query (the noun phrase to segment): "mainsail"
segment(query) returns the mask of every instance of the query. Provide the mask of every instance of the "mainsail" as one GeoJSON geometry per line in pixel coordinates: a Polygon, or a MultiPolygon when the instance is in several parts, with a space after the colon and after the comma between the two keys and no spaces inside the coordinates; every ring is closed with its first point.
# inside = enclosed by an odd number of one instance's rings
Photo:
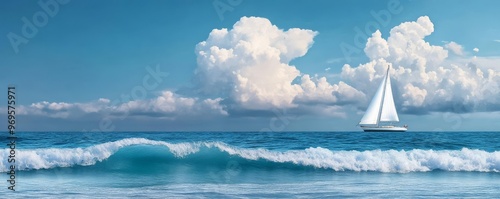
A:
{"type": "Polygon", "coordinates": [[[360,125],[377,125],[381,122],[399,122],[399,120],[396,109],[393,97],[389,72],[389,68],[388,68],[385,76],[374,96],[363,117],[360,122],[360,125]]]}
{"type": "Polygon", "coordinates": [[[385,87],[386,85],[385,94],[383,100],[383,104],[381,110],[380,120],[378,121],[385,122],[399,122],[399,120],[394,101],[392,92],[390,76],[388,72],[387,73],[386,82],[385,87]]]}

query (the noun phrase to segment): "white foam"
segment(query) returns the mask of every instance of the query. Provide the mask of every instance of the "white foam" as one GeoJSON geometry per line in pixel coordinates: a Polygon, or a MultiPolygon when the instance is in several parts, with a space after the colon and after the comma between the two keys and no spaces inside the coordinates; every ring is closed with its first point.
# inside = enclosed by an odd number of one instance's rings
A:
{"type": "MultiPolygon", "coordinates": [[[[123,147],[134,145],[157,145],[167,147],[177,157],[184,157],[200,151],[202,147],[215,148],[223,152],[251,160],[264,160],[279,163],[290,163],[318,168],[331,169],[337,171],[368,171],[405,173],[410,172],[422,172],[435,170],[454,171],[500,172],[500,151],[490,152],[475,149],[449,150],[424,150],[416,149],[407,151],[403,150],[381,150],[359,151],[333,151],[319,147],[302,150],[292,150],[283,152],[264,149],[248,149],[231,146],[221,142],[170,143],[161,141],[155,141],[142,138],[130,138],[84,148],[57,148],[26,150],[19,150],[16,159],[19,170],[44,169],[59,167],[70,167],[76,165],[92,165],[109,157],[123,147]]],[[[0,159],[4,160],[0,164],[0,172],[7,172],[7,157],[9,152],[6,148],[0,154],[0,159]]]]}
{"type": "Polygon", "coordinates": [[[320,147],[316,148],[309,148],[303,151],[291,151],[282,153],[267,151],[243,151],[241,155],[250,159],[262,158],[274,162],[290,162],[295,164],[311,166],[318,168],[332,169],[336,171],[343,171],[347,170],[356,171],[402,172],[400,173],[420,171],[419,172],[435,170],[438,169],[448,171],[469,171],[496,172],[500,172],[500,152],[494,152],[490,153],[485,151],[465,149],[452,151],[452,150],[435,151],[431,150],[421,150],[417,149],[408,151],[400,150],[390,150],[384,151],[380,150],[364,151],[332,151],[320,147]]]}
{"type": "MultiPolygon", "coordinates": [[[[184,156],[198,151],[200,147],[196,147],[197,144],[182,143],[178,144],[171,144],[166,142],[149,140],[142,138],[130,138],[121,140],[97,145],[85,148],[53,148],[29,150],[17,149],[16,163],[18,170],[43,169],[47,169],[57,167],[68,167],[76,165],[81,165],[85,166],[94,164],[97,162],[105,160],[120,149],[124,147],[135,145],[162,145],[168,147],[177,156],[184,156]]],[[[4,149],[0,154],[0,159],[4,160],[0,164],[0,172],[7,172],[7,166],[11,164],[6,161],[10,151],[9,149],[4,149]]]]}

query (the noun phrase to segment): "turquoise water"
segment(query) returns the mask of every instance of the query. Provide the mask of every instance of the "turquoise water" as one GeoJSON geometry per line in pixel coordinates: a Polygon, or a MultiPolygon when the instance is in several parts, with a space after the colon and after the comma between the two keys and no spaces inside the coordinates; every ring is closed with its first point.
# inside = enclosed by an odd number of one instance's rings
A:
{"type": "Polygon", "coordinates": [[[286,132],[280,133],[232,132],[116,132],[112,133],[48,132],[18,132],[16,164],[18,168],[15,194],[7,189],[7,148],[1,152],[0,171],[4,173],[4,187],[0,193],[21,197],[73,197],[77,198],[102,197],[197,198],[201,197],[218,198],[245,198],[260,197],[283,198],[300,197],[313,198],[336,197],[406,197],[439,198],[445,197],[462,198],[469,197],[496,198],[500,196],[500,133],[492,132],[418,132],[396,133],[328,132],[286,132]]]}

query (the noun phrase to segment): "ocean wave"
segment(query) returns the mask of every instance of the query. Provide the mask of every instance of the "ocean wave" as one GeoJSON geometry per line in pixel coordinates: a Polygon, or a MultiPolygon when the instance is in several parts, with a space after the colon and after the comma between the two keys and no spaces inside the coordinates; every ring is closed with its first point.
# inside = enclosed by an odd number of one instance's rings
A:
{"type": "MultiPolygon", "coordinates": [[[[96,145],[84,148],[57,148],[35,149],[28,150],[22,149],[17,149],[16,162],[18,170],[31,170],[48,169],[61,167],[88,166],[94,165],[107,160],[121,149],[137,145],[142,145],[166,147],[175,160],[182,161],[183,158],[188,158],[200,152],[213,153],[240,158],[245,161],[261,161],[277,164],[292,164],[296,166],[339,171],[368,171],[401,173],[434,171],[432,170],[453,171],[500,172],[500,151],[489,152],[477,149],[447,150],[425,150],[419,149],[407,150],[378,150],[356,151],[333,151],[319,147],[313,147],[302,150],[274,151],[261,148],[240,148],[221,142],[204,142],[172,143],[141,138],[129,138],[121,140],[96,145]]],[[[10,164],[6,161],[9,154],[9,149],[4,149],[0,154],[0,172],[7,172],[10,164]]]]}

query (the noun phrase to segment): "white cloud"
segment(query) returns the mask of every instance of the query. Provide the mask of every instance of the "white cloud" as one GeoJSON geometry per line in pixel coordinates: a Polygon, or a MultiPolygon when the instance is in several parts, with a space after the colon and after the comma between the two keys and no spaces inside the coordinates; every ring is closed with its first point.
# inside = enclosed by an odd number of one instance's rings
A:
{"type": "Polygon", "coordinates": [[[404,87],[404,90],[406,92],[402,95],[403,99],[405,99],[403,103],[404,106],[422,106],[423,103],[427,95],[427,91],[414,86],[410,83],[404,87]]]}
{"type": "Polygon", "coordinates": [[[222,100],[221,98],[200,100],[197,98],[189,98],[180,96],[168,90],[163,92],[155,98],[146,100],[140,100],[130,101],[118,104],[112,104],[109,99],[100,98],[99,100],[85,103],[48,102],[46,101],[34,103],[29,106],[20,106],[18,114],[23,115],[34,115],[45,116],[55,118],[64,118],[77,117],[91,113],[102,114],[135,116],[138,115],[156,117],[165,117],[173,119],[184,116],[203,115],[228,115],[224,108],[220,103],[222,100]]]}
{"type": "Polygon", "coordinates": [[[499,40],[494,40],[492,41],[499,42],[500,42],[500,38],[499,40]]]}
{"type": "Polygon", "coordinates": [[[454,54],[462,56],[464,55],[463,48],[460,44],[456,44],[458,43],[451,41],[453,42],[450,42],[446,44],[445,43],[445,48],[446,48],[454,53],[454,54]]]}
{"type": "MultiPolygon", "coordinates": [[[[216,97],[205,99],[182,96],[167,90],[152,99],[115,103],[103,98],[85,103],[49,102],[45,101],[19,107],[19,114],[39,115],[57,118],[77,117],[84,114],[109,114],[158,117],[172,119],[195,116],[227,116],[234,112],[243,113],[285,109],[296,115],[312,114],[336,117],[346,117],[344,105],[353,105],[360,110],[365,108],[369,99],[374,93],[389,65],[397,106],[407,113],[443,111],[465,112],[499,110],[500,74],[498,70],[499,57],[484,57],[468,58],[463,51],[463,47],[454,42],[447,42],[444,47],[431,44],[424,39],[433,33],[434,26],[429,17],[423,16],[412,22],[405,22],[391,29],[389,36],[384,40],[380,31],[375,31],[367,41],[364,51],[370,60],[355,67],[345,64],[340,74],[334,74],[342,80],[335,84],[329,83],[326,78],[302,73],[294,66],[289,64],[291,60],[305,55],[312,45],[317,32],[310,30],[295,28],[284,30],[280,29],[265,18],[251,17],[243,17],[230,29],[213,29],[207,39],[196,45],[196,53],[198,66],[195,73],[200,82],[201,90],[216,97]],[[460,56],[448,57],[450,51],[460,56]]],[[[474,48],[475,53],[480,49],[474,48]]]]}
{"type": "Polygon", "coordinates": [[[390,55],[389,51],[389,47],[387,41],[381,37],[381,33],[378,29],[376,32],[372,34],[372,37],[368,38],[368,40],[365,48],[364,51],[368,57],[372,60],[375,60],[381,58],[385,58],[389,56],[390,55]]]}
{"type": "MultiPolygon", "coordinates": [[[[403,110],[410,112],[417,110],[425,112],[432,111],[445,111],[464,112],[477,110],[481,111],[488,111],[488,108],[500,106],[500,101],[496,100],[498,95],[500,76],[493,68],[482,65],[487,61],[490,65],[494,64],[483,58],[452,59],[448,57],[448,51],[442,47],[432,45],[425,41],[425,37],[430,35],[434,30],[434,26],[428,17],[424,16],[413,22],[405,22],[391,29],[390,34],[387,40],[383,39],[379,31],[375,32],[367,41],[365,52],[371,61],[354,68],[346,64],[343,68],[341,74],[342,79],[357,89],[371,96],[381,80],[388,65],[392,67],[390,73],[393,80],[393,87],[400,96],[396,96],[396,103],[403,107],[403,110]]],[[[462,47],[454,42],[450,42],[444,46],[455,54],[464,55],[462,47]]]]}
{"type": "Polygon", "coordinates": [[[313,39],[318,33],[311,30],[292,28],[288,30],[283,30],[272,24],[268,19],[255,17],[243,17],[235,23],[232,29],[213,29],[206,41],[199,42],[196,48],[198,66],[196,73],[201,81],[202,89],[208,93],[228,93],[230,98],[241,108],[251,110],[268,110],[274,108],[298,108],[299,103],[307,103],[319,101],[327,103],[333,103],[352,100],[358,101],[361,99],[352,99],[352,96],[360,97],[360,92],[345,84],[332,85],[326,81],[326,78],[320,78],[317,82],[313,82],[307,74],[303,74],[299,85],[292,82],[302,74],[295,66],[288,64],[291,60],[305,55],[313,43],[313,39]]]}
{"type": "Polygon", "coordinates": [[[18,114],[23,115],[38,115],[50,117],[55,118],[67,118],[71,116],[80,115],[91,113],[95,113],[100,112],[109,107],[110,101],[109,99],[100,98],[99,100],[85,103],[77,103],[55,102],[49,102],[45,101],[34,103],[28,106],[21,105],[18,110],[18,114]]]}
{"type": "Polygon", "coordinates": [[[207,40],[199,43],[196,47],[198,65],[197,72],[203,79],[206,92],[230,90],[232,97],[245,108],[252,109],[266,109],[272,107],[293,107],[293,98],[302,91],[299,85],[290,84],[301,72],[293,66],[287,65],[290,60],[304,55],[312,44],[316,32],[309,30],[298,29],[280,30],[265,18],[244,17],[235,23],[232,30],[222,29],[214,29],[210,34],[207,40]]]}
{"type": "Polygon", "coordinates": [[[477,53],[478,51],[479,53],[479,49],[478,48],[474,48],[473,51],[477,53]]]}
{"type": "Polygon", "coordinates": [[[183,97],[178,95],[171,91],[162,91],[161,95],[155,98],[147,100],[142,100],[130,101],[117,106],[116,111],[133,115],[154,115],[162,117],[172,117],[190,115],[201,115],[205,114],[226,115],[228,114],[220,103],[222,99],[221,98],[200,100],[196,98],[183,97]]]}
{"type": "Polygon", "coordinates": [[[297,96],[296,101],[300,102],[311,103],[334,104],[339,104],[343,102],[347,103],[357,101],[360,99],[364,99],[365,95],[357,90],[341,81],[339,84],[332,85],[328,83],[325,77],[313,80],[309,75],[303,75],[301,79],[301,87],[303,88],[304,92],[297,96]]]}

